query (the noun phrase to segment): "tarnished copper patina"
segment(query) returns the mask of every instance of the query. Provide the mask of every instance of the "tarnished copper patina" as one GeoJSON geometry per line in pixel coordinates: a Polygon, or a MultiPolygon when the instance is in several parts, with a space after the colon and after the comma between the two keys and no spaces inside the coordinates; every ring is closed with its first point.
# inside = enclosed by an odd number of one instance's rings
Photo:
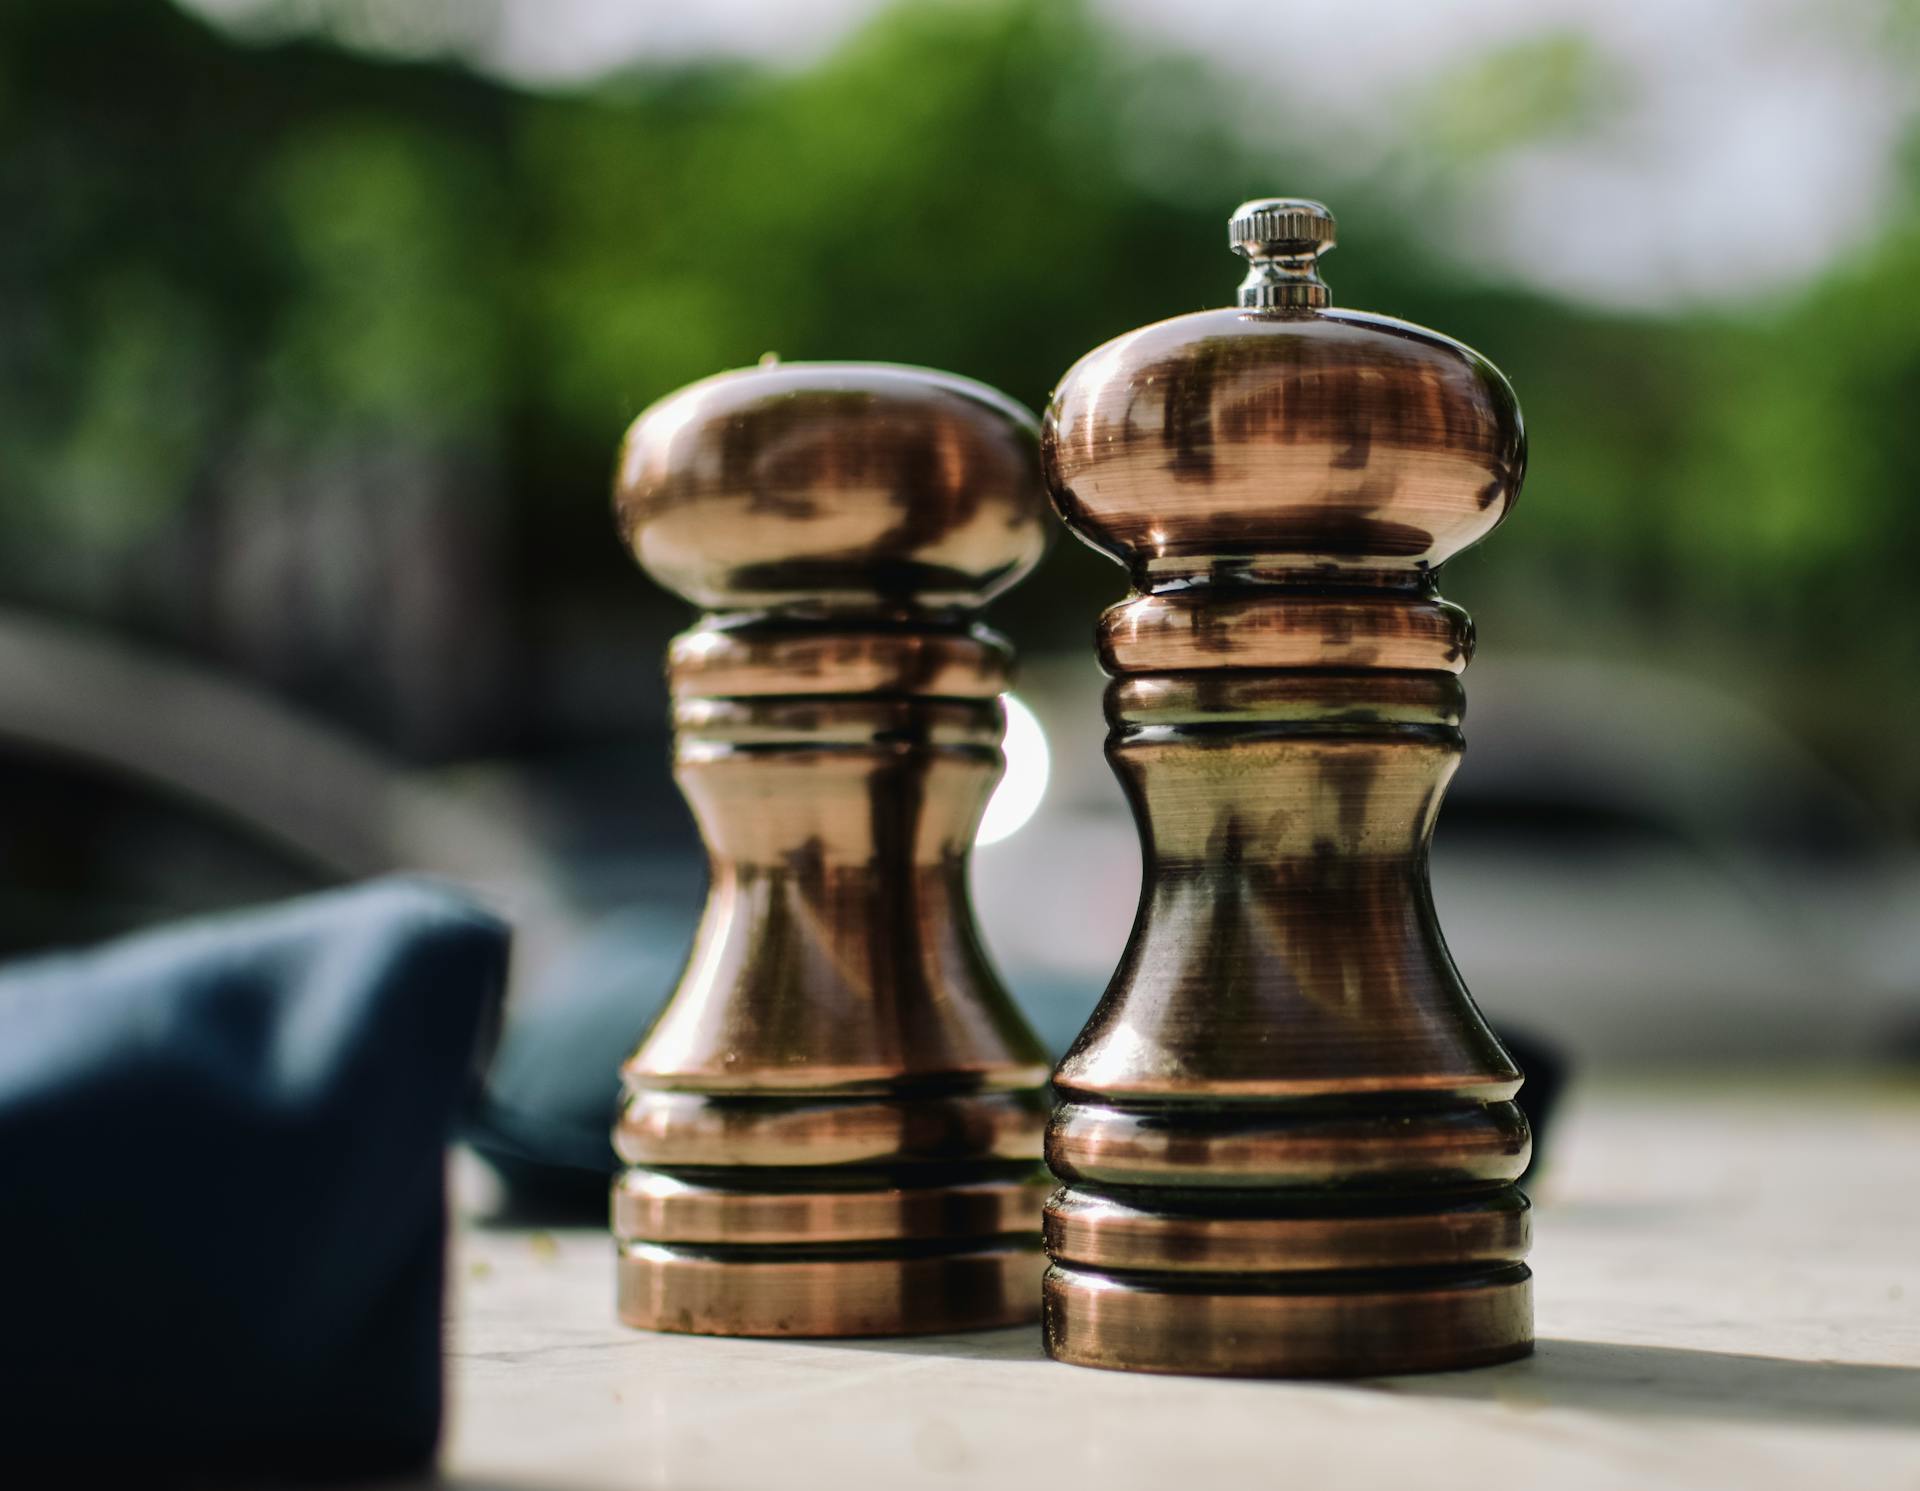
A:
{"type": "Polygon", "coordinates": [[[1525,469],[1521,412],[1499,371],[1465,346],[1405,322],[1331,308],[1315,262],[1333,240],[1333,218],[1316,202],[1250,202],[1234,215],[1230,241],[1252,262],[1238,307],[1183,316],[1123,336],[1091,353],[1065,375],[1046,417],[1045,455],[1056,506],[1078,536],[1128,566],[1135,591],[1100,621],[1112,762],[1133,804],[1144,843],[1144,890],[1133,935],[1105,997],[1058,1069],[1046,1158],[1062,1185],[1047,1205],[1046,1342],[1058,1359],[1106,1368],[1248,1375],[1351,1375],[1461,1367],[1523,1355],[1532,1343],[1527,1202],[1514,1186],[1531,1140],[1514,1098],[1522,1076],[1476,1011],[1443,943],[1428,890],[1428,844],[1444,789],[1458,762],[1471,620],[1434,590],[1440,563],[1490,533],[1512,507],[1525,469]]]}
{"type": "Polygon", "coordinates": [[[613,1142],[628,1167],[613,1192],[621,1318],[639,1327],[719,1334],[829,1336],[939,1331],[1019,1322],[1037,1315],[1046,1058],[986,960],[968,907],[966,862],[979,817],[999,772],[1010,648],[969,615],[1033,566],[1047,538],[1034,420],[986,386],[925,370],[879,365],[782,364],[728,373],[688,387],[646,410],[627,434],[615,489],[619,527],[643,569],[709,613],[671,645],[668,668],[677,734],[675,770],[710,852],[710,896],[678,990],[623,1069],[627,1096],[613,1142]]]}

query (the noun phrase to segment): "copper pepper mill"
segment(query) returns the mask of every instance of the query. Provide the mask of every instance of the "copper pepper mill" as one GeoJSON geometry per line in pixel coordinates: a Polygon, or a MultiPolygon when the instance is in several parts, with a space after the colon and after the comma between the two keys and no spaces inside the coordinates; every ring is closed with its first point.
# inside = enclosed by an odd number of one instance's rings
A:
{"type": "Polygon", "coordinates": [[[834,1336],[939,1331],[1014,1323],[1037,1316],[1046,1056],[987,963],[969,911],[965,868],[978,819],[999,773],[1011,649],[969,615],[1032,568],[1048,537],[1034,418],[986,386],[929,371],[883,365],[785,364],[727,373],[682,389],[641,414],[623,445],[615,497],[621,531],[643,569],[707,613],[671,646],[668,669],[677,735],[675,773],[710,850],[710,895],[678,990],[622,1070],[627,1094],[613,1142],[629,1168],[614,1183],[620,1316],[632,1326],[723,1335],[834,1336]]]}
{"type": "Polygon", "coordinates": [[[1252,262],[1236,307],[1182,316],[1126,334],[1087,355],[1064,377],[1045,420],[1044,453],[1056,506],[1076,535],[1129,567],[1134,592],[1099,622],[1112,760],[1143,836],[1143,896],[1132,936],[1106,995],[1058,1069],[1046,1158],[1062,1185],[1046,1206],[1045,1334],[1052,1355],[1082,1365],[1164,1372],[1326,1376],[1444,1369],[1500,1361],[1532,1349],[1528,1203],[1516,1189],[1531,1139],[1514,1099],[1522,1076],[1475,1009],[1445,947],[1429,895],[1428,846],[1443,791],[1462,754],[1462,673],[1474,644],[1470,618],[1435,592],[1438,566],[1494,529],[1513,504],[1525,467],[1521,412],[1501,373],[1467,347],[1404,321],[1330,308],[1316,259],[1334,243],[1334,218],[1314,201],[1249,201],[1231,218],[1231,245],[1252,262]]]}

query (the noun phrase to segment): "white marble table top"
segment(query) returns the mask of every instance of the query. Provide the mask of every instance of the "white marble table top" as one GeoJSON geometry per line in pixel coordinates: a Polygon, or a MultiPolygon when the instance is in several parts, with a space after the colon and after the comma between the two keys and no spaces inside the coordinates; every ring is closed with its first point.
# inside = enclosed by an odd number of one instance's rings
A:
{"type": "Polygon", "coordinates": [[[442,1459],[448,1483],[475,1488],[773,1488],[1064,1487],[1093,1491],[1271,1485],[1450,1488],[1729,1487],[1920,1488],[1920,1090],[1862,1082],[1612,1085],[1573,1093],[1536,1195],[1537,1355],[1526,1361],[1469,1373],[1330,1384],[1175,1379],[1072,1369],[1045,1360],[1034,1328],[888,1342],[778,1343],[636,1334],[613,1321],[610,1245],[600,1233],[467,1228],[456,1245],[449,1364],[451,1416],[442,1459]]]}

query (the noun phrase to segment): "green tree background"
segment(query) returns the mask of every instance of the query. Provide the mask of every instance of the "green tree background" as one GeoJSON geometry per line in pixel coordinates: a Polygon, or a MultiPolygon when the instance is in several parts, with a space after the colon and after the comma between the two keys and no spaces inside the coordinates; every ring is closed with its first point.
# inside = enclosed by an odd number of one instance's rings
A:
{"type": "MultiPolygon", "coordinates": [[[[1588,123],[1611,104],[1609,78],[1576,37],[1554,36],[1484,59],[1403,102],[1397,190],[1379,175],[1329,179],[1308,140],[1247,144],[1205,68],[1124,43],[1071,4],[902,5],[797,74],[718,64],[631,73],[581,91],[521,92],[445,64],[384,61],[315,40],[235,39],[152,0],[69,0],[0,8],[0,603],[84,619],[227,665],[422,758],[533,750],[647,721],[639,677],[682,609],[637,579],[612,538],[605,493],[616,439],[633,413],[680,383],[759,358],[892,358],[984,378],[1038,407],[1056,375],[1091,346],[1145,321],[1228,300],[1238,274],[1222,245],[1224,213],[1243,196],[1283,191],[1329,198],[1344,232],[1328,271],[1338,303],[1401,314],[1471,342],[1507,370],[1529,416],[1533,469],[1515,521],[1449,570],[1446,586],[1502,649],[1598,654],[1674,667],[1763,702],[1896,815],[1920,821],[1920,758],[1883,746],[1920,725],[1920,617],[1910,577],[1919,546],[1920,153],[1911,153],[1884,234],[1805,289],[1737,309],[1655,316],[1608,313],[1505,286],[1485,268],[1437,253],[1425,211],[1476,158],[1588,123]]],[[[1084,648],[1093,610],[1119,592],[1118,571],[1064,543],[996,618],[1026,650],[1084,648]]]]}

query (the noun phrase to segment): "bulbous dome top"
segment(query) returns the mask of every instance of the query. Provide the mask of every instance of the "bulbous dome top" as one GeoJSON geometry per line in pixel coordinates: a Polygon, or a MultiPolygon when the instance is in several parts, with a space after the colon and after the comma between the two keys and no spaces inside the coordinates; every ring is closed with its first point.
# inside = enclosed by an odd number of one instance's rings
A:
{"type": "Polygon", "coordinates": [[[1028,410],[983,384],[930,370],[885,364],[793,363],[742,369],[697,382],[655,403],[634,421],[623,444],[615,486],[615,516],[634,557],[655,579],[702,607],[711,609],[884,610],[974,608],[1013,583],[1038,561],[1048,537],[1035,422],[1028,410]]]}
{"type": "Polygon", "coordinates": [[[1233,217],[1234,246],[1254,261],[1237,308],[1201,312],[1150,325],[1096,348],[1067,372],[1050,403],[1043,436],[1048,479],[1060,514],[1081,538],[1130,565],[1145,586],[1243,571],[1428,571],[1492,531],[1512,506],[1525,470],[1522,416],[1510,386],[1493,365],[1459,342],[1394,318],[1328,308],[1315,260],[1332,242],[1332,217],[1318,203],[1247,203],[1233,217]],[[1299,235],[1263,242],[1250,235],[1250,224],[1299,235]]]}

